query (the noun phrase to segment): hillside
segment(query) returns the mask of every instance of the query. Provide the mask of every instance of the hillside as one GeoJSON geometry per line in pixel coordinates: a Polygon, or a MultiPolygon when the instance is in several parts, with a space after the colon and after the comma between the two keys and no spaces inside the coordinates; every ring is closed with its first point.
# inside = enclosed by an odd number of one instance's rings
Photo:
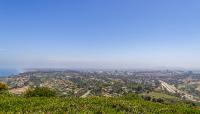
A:
{"type": "Polygon", "coordinates": [[[121,74],[117,72],[111,73],[113,72],[90,72],[70,71],[37,71],[33,72],[26,72],[15,76],[9,77],[3,80],[8,86],[9,87],[9,91],[14,94],[21,94],[29,88],[40,87],[46,87],[51,88],[58,92],[61,96],[77,96],[79,97],[84,95],[91,96],[120,96],[127,93],[133,93],[137,92],[138,93],[145,92],[146,90],[150,90],[155,86],[155,82],[149,78],[143,79],[143,77],[138,77],[121,74]]]}
{"type": "MultiPolygon", "coordinates": [[[[72,114],[81,113],[109,114],[140,113],[148,114],[163,113],[169,114],[176,113],[181,114],[196,113],[200,113],[200,104],[198,98],[194,97],[195,100],[188,99],[185,95],[189,95],[186,91],[180,89],[179,85],[173,86],[178,83],[183,85],[185,80],[188,76],[183,72],[180,76],[180,73],[174,74],[174,76],[169,76],[169,71],[146,71],[142,72],[112,71],[74,71],[70,70],[60,71],[39,70],[37,71],[31,71],[23,73],[13,76],[2,78],[0,80],[6,84],[4,92],[0,92],[0,113],[16,113],[16,112],[29,114],[30,113],[68,113],[72,114]],[[175,90],[172,92],[168,90],[175,90]],[[26,92],[33,92],[28,94],[26,92]],[[49,90],[50,94],[47,94],[49,90]],[[37,91],[35,93],[32,91],[37,91]]],[[[191,95],[196,95],[191,92],[191,95]]],[[[192,78],[196,80],[196,77],[192,78]]]]}
{"type": "Polygon", "coordinates": [[[34,97],[30,98],[16,97],[0,97],[0,113],[8,113],[10,114],[18,112],[19,113],[28,113],[26,114],[35,113],[58,113],[56,114],[67,113],[74,114],[78,113],[105,114],[113,114],[136,113],[151,114],[160,113],[165,114],[163,113],[169,114],[176,113],[180,114],[197,113],[195,114],[200,113],[200,110],[197,109],[189,104],[178,102],[174,104],[168,104],[156,103],[143,100],[142,98],[136,95],[130,95],[126,96],[114,98],[100,97],[76,98],[58,98],[34,97]]]}

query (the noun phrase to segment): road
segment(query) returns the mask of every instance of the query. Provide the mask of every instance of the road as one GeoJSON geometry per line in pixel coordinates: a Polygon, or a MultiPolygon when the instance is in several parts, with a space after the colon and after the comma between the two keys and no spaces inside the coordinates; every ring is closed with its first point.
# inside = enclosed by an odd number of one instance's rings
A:
{"type": "Polygon", "coordinates": [[[90,94],[91,90],[88,90],[86,93],[81,96],[81,98],[85,98],[90,94]]]}
{"type": "Polygon", "coordinates": [[[193,101],[197,101],[194,97],[194,96],[182,91],[178,89],[173,85],[171,85],[161,80],[158,81],[160,82],[162,87],[166,89],[168,92],[172,93],[176,94],[174,93],[178,93],[181,95],[182,99],[183,97],[189,100],[193,101]]]}

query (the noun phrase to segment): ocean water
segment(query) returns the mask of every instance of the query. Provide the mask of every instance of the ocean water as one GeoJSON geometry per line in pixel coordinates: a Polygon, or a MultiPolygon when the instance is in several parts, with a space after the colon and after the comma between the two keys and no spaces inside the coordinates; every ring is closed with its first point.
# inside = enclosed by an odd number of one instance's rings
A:
{"type": "Polygon", "coordinates": [[[14,75],[19,73],[17,69],[0,69],[0,77],[7,76],[14,75]]]}

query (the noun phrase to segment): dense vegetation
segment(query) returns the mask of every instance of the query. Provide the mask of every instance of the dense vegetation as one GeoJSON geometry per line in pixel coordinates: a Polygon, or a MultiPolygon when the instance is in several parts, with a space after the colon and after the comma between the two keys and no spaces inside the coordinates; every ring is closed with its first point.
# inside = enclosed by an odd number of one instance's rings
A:
{"type": "Polygon", "coordinates": [[[24,96],[27,97],[55,97],[56,96],[56,92],[48,88],[44,87],[37,87],[33,89],[30,89],[26,91],[24,96]]]}
{"type": "Polygon", "coordinates": [[[137,94],[129,94],[119,97],[113,97],[111,98],[99,96],[93,97],[82,98],[74,97],[68,97],[66,98],[57,96],[55,91],[51,90],[52,89],[42,87],[42,88],[37,87],[37,88],[27,90],[25,94],[21,96],[16,96],[9,94],[7,90],[5,84],[5,89],[0,90],[0,113],[7,113],[11,114],[16,113],[23,113],[27,114],[34,113],[61,114],[64,113],[75,114],[79,113],[86,114],[125,114],[130,114],[134,113],[141,114],[141,113],[148,114],[153,114],[157,113],[164,114],[169,114],[176,113],[181,114],[198,113],[200,114],[200,110],[193,104],[180,101],[177,101],[173,103],[169,102],[165,102],[166,98],[172,98],[158,93],[148,93],[148,96],[140,96],[137,94]]]}
{"type": "Polygon", "coordinates": [[[2,83],[0,83],[0,91],[5,90],[7,90],[8,89],[6,84],[2,83]]]}
{"type": "Polygon", "coordinates": [[[59,113],[57,114],[64,113],[68,113],[72,114],[79,113],[94,113],[98,114],[105,113],[103,114],[112,113],[114,114],[119,113],[149,113],[147,114],[154,113],[166,113],[170,114],[175,113],[181,114],[196,113],[200,113],[199,109],[194,109],[191,105],[183,103],[170,104],[166,104],[155,102],[146,101],[140,97],[136,95],[129,95],[121,97],[115,98],[98,97],[78,98],[73,97],[69,98],[47,97],[32,97],[28,98],[22,97],[7,96],[1,95],[0,100],[0,113],[14,113],[18,112],[23,113],[59,113]]]}

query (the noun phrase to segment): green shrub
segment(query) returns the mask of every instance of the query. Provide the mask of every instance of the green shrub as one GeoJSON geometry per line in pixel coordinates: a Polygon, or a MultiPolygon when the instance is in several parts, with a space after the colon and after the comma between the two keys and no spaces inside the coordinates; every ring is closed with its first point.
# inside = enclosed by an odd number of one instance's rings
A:
{"type": "Polygon", "coordinates": [[[9,97],[14,96],[8,92],[10,91],[5,90],[1,90],[0,93],[0,97],[9,97]]]}
{"type": "Polygon", "coordinates": [[[70,98],[50,97],[52,98],[46,97],[34,97],[26,98],[18,96],[8,97],[0,97],[0,114],[67,114],[120,114],[200,114],[200,110],[196,107],[192,107],[187,105],[187,104],[179,102],[172,104],[164,104],[156,102],[146,101],[140,98],[135,95],[130,95],[129,94],[128,99],[124,99],[125,97],[124,96],[120,97],[109,98],[105,97],[98,97],[76,98],[70,98]]]}
{"type": "Polygon", "coordinates": [[[0,82],[0,91],[5,90],[9,89],[8,88],[6,84],[0,82]]]}
{"type": "Polygon", "coordinates": [[[149,96],[142,96],[143,99],[147,101],[151,101],[151,97],[149,96]]]}
{"type": "Polygon", "coordinates": [[[33,89],[28,89],[25,93],[25,97],[55,97],[56,96],[56,92],[46,87],[37,87],[33,89]]]}

